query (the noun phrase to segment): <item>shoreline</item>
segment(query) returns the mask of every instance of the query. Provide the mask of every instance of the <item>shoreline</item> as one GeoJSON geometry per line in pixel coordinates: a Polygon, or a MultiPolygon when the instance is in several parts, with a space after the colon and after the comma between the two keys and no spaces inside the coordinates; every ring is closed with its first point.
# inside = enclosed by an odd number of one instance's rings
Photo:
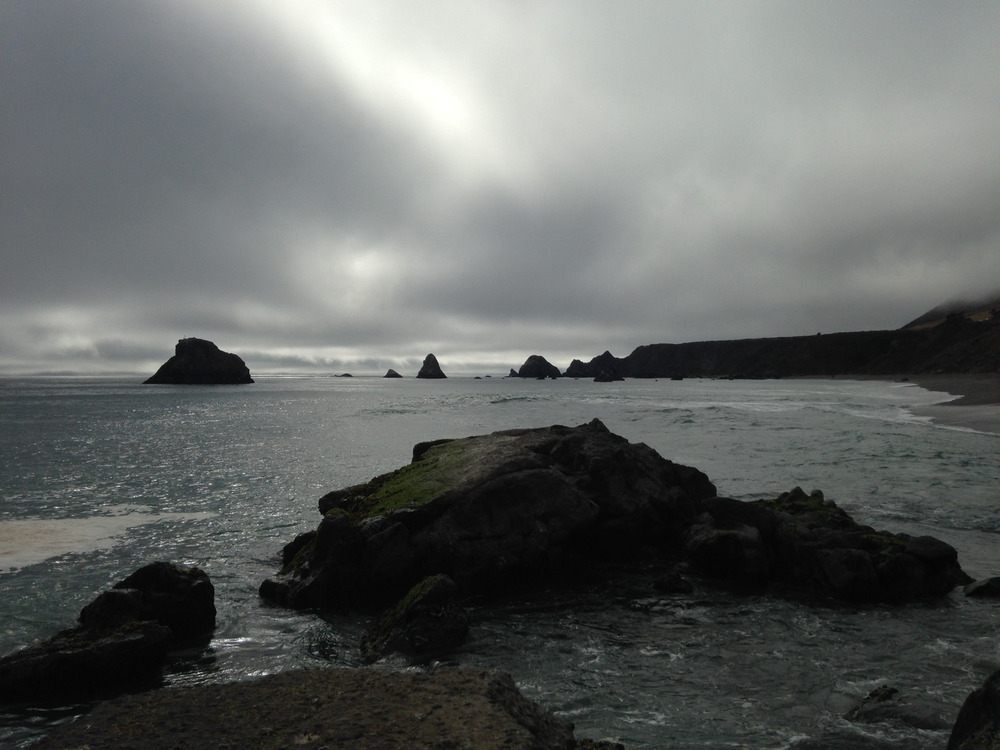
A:
{"type": "Polygon", "coordinates": [[[908,382],[930,391],[947,393],[955,397],[941,403],[914,409],[916,415],[928,417],[937,424],[990,433],[1000,434],[1000,374],[929,374],[908,376],[908,382]]]}

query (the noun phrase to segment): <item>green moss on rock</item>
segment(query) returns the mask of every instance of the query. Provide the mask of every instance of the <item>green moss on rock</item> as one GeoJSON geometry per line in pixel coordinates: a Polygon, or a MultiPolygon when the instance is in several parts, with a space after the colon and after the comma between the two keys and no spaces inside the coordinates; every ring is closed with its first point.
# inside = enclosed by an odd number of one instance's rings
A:
{"type": "Polygon", "coordinates": [[[374,479],[368,483],[351,488],[342,507],[355,522],[389,513],[396,510],[419,507],[456,485],[467,472],[470,459],[469,440],[453,440],[433,446],[424,453],[420,460],[374,479]]]}

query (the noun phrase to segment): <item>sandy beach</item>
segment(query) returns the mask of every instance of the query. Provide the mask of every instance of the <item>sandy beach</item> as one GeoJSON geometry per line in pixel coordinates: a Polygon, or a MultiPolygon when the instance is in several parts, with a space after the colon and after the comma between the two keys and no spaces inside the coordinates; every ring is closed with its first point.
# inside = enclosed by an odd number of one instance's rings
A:
{"type": "Polygon", "coordinates": [[[1000,374],[942,374],[909,376],[909,381],[925,389],[952,394],[956,399],[916,410],[918,414],[929,417],[939,424],[1000,434],[1000,374]]]}

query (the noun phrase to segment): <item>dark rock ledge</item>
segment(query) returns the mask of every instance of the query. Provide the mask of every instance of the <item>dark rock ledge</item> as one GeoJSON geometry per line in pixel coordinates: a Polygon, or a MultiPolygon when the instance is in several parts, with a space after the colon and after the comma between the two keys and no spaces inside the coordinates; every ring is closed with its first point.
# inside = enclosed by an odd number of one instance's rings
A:
{"type": "Polygon", "coordinates": [[[80,612],[78,626],[60,632],[48,639],[13,652],[0,659],[0,702],[7,703],[88,700],[136,688],[156,686],[168,652],[209,636],[215,626],[214,588],[204,571],[163,562],[155,562],[141,568],[100,595],[80,612]]]}
{"type": "Polygon", "coordinates": [[[336,748],[343,750],[367,750],[371,748],[404,748],[411,750],[458,748],[557,750],[622,748],[617,744],[574,739],[572,727],[523,697],[507,673],[444,668],[426,674],[392,673],[369,669],[328,669],[291,671],[235,684],[204,685],[123,697],[100,705],[82,720],[57,727],[32,748],[47,750],[88,747],[92,750],[116,750],[123,747],[162,750],[178,748],[249,748],[269,750],[336,748]]]}
{"type": "Polygon", "coordinates": [[[155,374],[146,380],[144,384],[217,385],[250,384],[254,382],[244,361],[237,355],[221,351],[214,342],[196,338],[186,338],[178,341],[175,348],[175,354],[160,367],[155,374]]]}

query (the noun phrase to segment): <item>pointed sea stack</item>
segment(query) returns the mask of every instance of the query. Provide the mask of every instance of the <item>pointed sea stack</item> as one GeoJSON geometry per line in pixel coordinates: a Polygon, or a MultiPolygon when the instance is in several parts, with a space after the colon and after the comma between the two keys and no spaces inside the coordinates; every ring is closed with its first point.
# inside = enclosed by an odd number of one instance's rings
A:
{"type": "Polygon", "coordinates": [[[222,384],[249,384],[254,382],[244,361],[237,355],[221,351],[213,342],[196,338],[186,338],[178,341],[175,348],[175,355],[162,365],[153,376],[146,380],[144,384],[217,385],[222,384]]]}
{"type": "Polygon", "coordinates": [[[400,378],[402,377],[398,372],[391,368],[389,368],[383,378],[400,378]]]}
{"type": "Polygon", "coordinates": [[[448,377],[442,371],[434,354],[430,353],[425,358],[422,366],[416,377],[423,379],[440,379],[448,377]]]}

